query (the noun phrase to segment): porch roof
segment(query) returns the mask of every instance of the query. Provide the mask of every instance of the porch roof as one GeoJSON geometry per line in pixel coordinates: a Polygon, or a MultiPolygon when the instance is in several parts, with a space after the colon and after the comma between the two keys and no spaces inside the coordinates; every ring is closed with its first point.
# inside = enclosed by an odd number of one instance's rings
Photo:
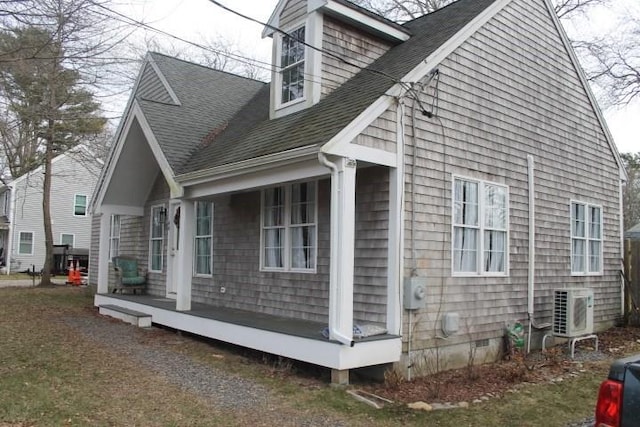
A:
{"type": "Polygon", "coordinates": [[[392,48],[381,57],[312,107],[283,117],[270,120],[268,116],[270,93],[265,87],[229,121],[228,126],[208,142],[204,148],[195,153],[179,170],[179,175],[307,146],[320,145],[327,142],[355,119],[369,106],[425,59],[497,0],[459,0],[439,10],[409,22],[403,26],[413,35],[410,39],[392,48]]]}

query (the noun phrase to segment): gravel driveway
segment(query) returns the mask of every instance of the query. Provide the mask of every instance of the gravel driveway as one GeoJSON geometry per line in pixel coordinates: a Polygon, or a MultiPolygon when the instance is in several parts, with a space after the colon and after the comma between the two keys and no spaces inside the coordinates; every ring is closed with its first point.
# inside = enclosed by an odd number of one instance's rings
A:
{"type": "Polygon", "coordinates": [[[283,420],[274,406],[280,400],[267,387],[252,381],[191,359],[189,356],[171,350],[171,348],[151,340],[140,342],[133,330],[133,326],[124,323],[109,321],[100,317],[83,317],[66,317],[65,322],[87,339],[127,356],[148,369],[165,378],[169,382],[210,401],[218,408],[233,411],[260,413],[260,419],[268,425],[290,426],[347,426],[344,421],[322,416],[294,414],[283,420]]]}

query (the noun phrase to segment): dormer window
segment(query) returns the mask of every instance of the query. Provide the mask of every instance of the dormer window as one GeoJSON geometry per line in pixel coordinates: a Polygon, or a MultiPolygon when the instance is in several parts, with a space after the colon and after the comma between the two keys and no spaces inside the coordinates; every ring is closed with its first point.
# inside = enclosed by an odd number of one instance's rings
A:
{"type": "Polygon", "coordinates": [[[305,27],[303,26],[282,37],[281,42],[280,66],[281,70],[281,98],[280,103],[283,105],[298,99],[304,98],[304,86],[305,82],[304,78],[305,64],[305,27]]]}

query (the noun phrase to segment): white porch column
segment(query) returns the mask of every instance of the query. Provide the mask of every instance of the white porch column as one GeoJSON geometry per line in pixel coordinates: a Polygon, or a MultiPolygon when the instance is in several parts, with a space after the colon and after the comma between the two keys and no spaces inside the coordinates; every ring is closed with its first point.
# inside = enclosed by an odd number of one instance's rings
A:
{"type": "Polygon", "coordinates": [[[389,210],[388,233],[388,261],[387,284],[387,301],[386,326],[389,333],[401,335],[401,325],[402,327],[401,310],[400,285],[402,282],[402,247],[401,243],[403,238],[402,225],[404,220],[402,213],[403,178],[400,172],[397,168],[389,169],[389,210]]]}
{"type": "Polygon", "coordinates": [[[99,244],[98,263],[97,286],[97,294],[104,294],[108,293],[108,275],[110,236],[111,214],[103,211],[100,218],[100,231],[99,244]]]}
{"type": "Polygon", "coordinates": [[[188,200],[182,200],[180,207],[180,226],[179,245],[180,249],[179,253],[176,295],[176,310],[181,311],[187,311],[191,309],[191,298],[193,267],[193,253],[195,222],[195,202],[188,200]]]}
{"type": "Polygon", "coordinates": [[[331,288],[335,293],[335,297],[330,299],[330,338],[343,342],[352,342],[353,334],[353,295],[355,228],[355,193],[356,161],[352,159],[340,158],[336,163],[337,171],[332,176],[332,199],[331,204],[332,218],[335,218],[332,231],[335,235],[335,239],[332,239],[332,253],[336,255],[331,257],[331,270],[335,270],[331,275],[331,279],[337,281],[331,288]]]}

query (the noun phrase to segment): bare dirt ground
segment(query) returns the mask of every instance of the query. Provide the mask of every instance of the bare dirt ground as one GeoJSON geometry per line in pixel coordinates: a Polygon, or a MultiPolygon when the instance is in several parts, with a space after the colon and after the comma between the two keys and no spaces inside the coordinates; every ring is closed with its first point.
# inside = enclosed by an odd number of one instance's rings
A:
{"type": "Polygon", "coordinates": [[[551,348],[545,352],[535,352],[526,357],[516,354],[508,360],[443,372],[409,382],[389,374],[384,384],[367,386],[368,391],[400,403],[408,403],[417,401],[434,402],[472,402],[500,396],[514,391],[524,383],[544,383],[560,381],[595,367],[608,366],[609,361],[624,355],[640,351],[640,327],[615,327],[598,335],[600,341],[598,353],[592,346],[593,342],[582,342],[577,344],[575,360],[569,357],[566,345],[551,348]]]}

